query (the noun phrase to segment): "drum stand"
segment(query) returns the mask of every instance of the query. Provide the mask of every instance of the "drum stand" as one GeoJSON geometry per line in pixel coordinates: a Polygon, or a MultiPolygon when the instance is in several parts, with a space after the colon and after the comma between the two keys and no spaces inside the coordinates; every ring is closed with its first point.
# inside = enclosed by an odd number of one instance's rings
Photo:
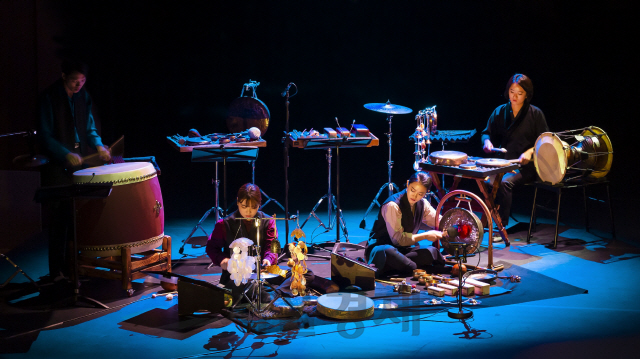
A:
{"type": "MultiPolygon", "coordinates": [[[[332,149],[328,147],[326,156],[328,164],[328,192],[322,197],[319,200],[313,208],[309,215],[300,227],[303,228],[306,223],[312,216],[319,222],[319,226],[323,227],[326,233],[334,228],[336,218],[332,217],[332,210],[337,210],[337,205],[334,197],[332,193],[331,180],[331,169],[332,149]],[[317,209],[325,199],[327,199],[328,215],[329,222],[328,226],[324,224],[317,215],[316,212],[317,209]]],[[[348,236],[347,228],[346,227],[344,218],[341,211],[338,216],[339,223],[345,236],[349,237],[348,236]]]]}
{"type": "Polygon", "coordinates": [[[393,115],[390,114],[386,117],[389,124],[389,132],[386,134],[388,138],[389,149],[388,170],[388,182],[383,185],[378,192],[371,203],[366,212],[360,224],[360,228],[365,229],[366,223],[366,218],[375,205],[381,208],[382,204],[377,200],[385,188],[388,188],[389,193],[389,197],[394,194],[394,191],[399,193],[399,187],[392,182],[391,179],[393,163],[392,158],[392,119],[393,115]]]}

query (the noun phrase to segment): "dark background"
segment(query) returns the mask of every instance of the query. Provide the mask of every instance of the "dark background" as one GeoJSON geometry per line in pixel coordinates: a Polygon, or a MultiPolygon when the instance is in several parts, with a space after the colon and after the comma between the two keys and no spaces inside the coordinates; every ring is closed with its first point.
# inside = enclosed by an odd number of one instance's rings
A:
{"type": "MultiPolygon", "coordinates": [[[[380,140],[380,147],[341,150],[341,194],[344,209],[365,208],[387,178],[386,115],[364,109],[363,104],[388,101],[414,109],[414,113],[393,117],[393,181],[400,185],[412,173],[413,143],[407,139],[415,127],[414,114],[425,107],[437,105],[440,130],[483,129],[491,112],[506,101],[502,96],[507,79],[518,71],[532,78],[536,90],[532,103],[542,109],[553,132],[595,125],[607,131],[616,151],[611,174],[614,198],[638,198],[638,187],[631,181],[634,163],[636,84],[637,43],[637,10],[632,1],[610,1],[589,5],[583,2],[529,1],[488,2],[362,1],[195,1],[57,2],[0,0],[0,134],[35,128],[37,94],[60,76],[61,57],[78,57],[90,66],[86,87],[92,96],[105,145],[125,134],[126,156],[155,155],[163,173],[160,179],[168,218],[199,216],[213,204],[213,164],[191,163],[189,154],[176,152],[165,137],[194,128],[202,133],[227,132],[225,121],[228,105],[241,94],[242,85],[251,79],[261,82],[256,94],[270,109],[271,123],[264,137],[269,145],[260,151],[255,181],[271,196],[284,203],[283,147],[281,140],[285,125],[285,103],[280,94],[289,81],[298,85],[299,93],[290,99],[290,129],[335,127],[334,116],[347,128],[353,119],[367,126],[380,140]]],[[[325,152],[290,149],[290,210],[306,213],[326,191],[325,152]]],[[[28,150],[23,137],[0,138],[0,169],[15,169],[10,160],[28,150]]],[[[233,198],[239,185],[251,180],[250,166],[244,162],[228,164],[228,197],[233,198]]],[[[476,134],[469,144],[451,144],[447,148],[481,156],[480,135],[476,134]]]]}

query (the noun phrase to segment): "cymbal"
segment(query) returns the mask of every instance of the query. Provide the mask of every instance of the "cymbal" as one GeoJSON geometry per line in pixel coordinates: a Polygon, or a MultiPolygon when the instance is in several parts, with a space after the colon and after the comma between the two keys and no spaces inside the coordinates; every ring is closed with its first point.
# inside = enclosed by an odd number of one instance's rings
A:
{"type": "Polygon", "coordinates": [[[13,163],[20,167],[27,168],[36,167],[45,164],[49,162],[48,158],[42,155],[36,155],[26,154],[18,156],[13,159],[13,163]]]}
{"type": "Polygon", "coordinates": [[[407,107],[391,104],[388,100],[387,103],[373,103],[365,104],[364,107],[370,110],[383,113],[392,114],[404,114],[411,113],[413,110],[407,107]]]}

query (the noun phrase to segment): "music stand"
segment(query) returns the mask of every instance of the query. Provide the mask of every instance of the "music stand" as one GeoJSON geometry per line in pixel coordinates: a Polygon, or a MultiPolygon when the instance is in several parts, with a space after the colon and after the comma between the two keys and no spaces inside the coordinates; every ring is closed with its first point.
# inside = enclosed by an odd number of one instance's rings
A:
{"type": "Polygon", "coordinates": [[[219,205],[219,190],[218,167],[219,162],[223,162],[223,190],[224,208],[227,209],[226,184],[227,186],[226,166],[226,162],[256,161],[258,154],[258,147],[242,146],[244,147],[226,147],[222,146],[218,148],[194,148],[192,152],[192,162],[215,162],[215,206],[206,211],[186,239],[183,240],[183,243],[179,250],[180,255],[184,253],[184,247],[188,241],[199,228],[208,236],[208,234],[201,225],[207,218],[214,209],[216,222],[221,218],[220,211],[224,212],[219,205]]]}
{"type": "Polygon", "coordinates": [[[75,306],[80,299],[92,304],[106,309],[110,309],[106,305],[94,299],[79,294],[78,255],[77,239],[76,206],[75,199],[107,198],[110,195],[112,187],[112,183],[106,183],[94,184],[89,183],[85,184],[76,184],[37,188],[34,199],[37,203],[72,200],[73,222],[73,237],[72,246],[73,254],[72,258],[73,264],[73,277],[74,293],[72,299],[75,306]]]}

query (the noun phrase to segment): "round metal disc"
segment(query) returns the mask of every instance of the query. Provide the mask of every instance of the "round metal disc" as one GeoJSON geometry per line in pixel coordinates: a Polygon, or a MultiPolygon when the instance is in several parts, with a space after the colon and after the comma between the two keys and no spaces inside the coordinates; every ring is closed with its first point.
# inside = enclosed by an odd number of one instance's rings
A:
{"type": "Polygon", "coordinates": [[[338,319],[361,320],[372,316],[374,312],[374,304],[373,300],[365,296],[353,293],[336,292],[336,293],[325,294],[318,298],[317,311],[330,318],[338,319]]]}
{"type": "Polygon", "coordinates": [[[472,169],[476,169],[477,167],[475,163],[468,163],[464,164],[460,164],[459,167],[462,169],[466,169],[470,170],[472,169]]]}
{"type": "Polygon", "coordinates": [[[477,216],[468,210],[458,207],[449,210],[443,215],[438,227],[444,232],[451,227],[465,225],[469,225],[471,228],[469,235],[464,238],[460,238],[459,236],[453,237],[442,238],[441,242],[443,246],[449,254],[455,254],[450,242],[460,242],[467,243],[465,251],[466,254],[470,254],[476,251],[483,239],[484,231],[481,221],[477,216]]]}
{"type": "Polygon", "coordinates": [[[387,103],[371,103],[363,105],[367,109],[377,112],[391,114],[404,114],[411,113],[413,110],[407,107],[392,104],[388,101],[387,103]]]}
{"type": "Polygon", "coordinates": [[[188,138],[186,139],[186,143],[189,145],[200,145],[209,144],[211,141],[206,137],[194,137],[192,138],[188,138]]]}
{"type": "Polygon", "coordinates": [[[433,152],[429,155],[429,159],[432,164],[442,165],[449,166],[457,166],[467,162],[468,157],[466,153],[457,151],[437,151],[433,152]]]}
{"type": "Polygon", "coordinates": [[[504,159],[490,158],[484,158],[476,161],[476,165],[486,167],[505,167],[510,165],[512,163],[509,161],[504,159]]]}

